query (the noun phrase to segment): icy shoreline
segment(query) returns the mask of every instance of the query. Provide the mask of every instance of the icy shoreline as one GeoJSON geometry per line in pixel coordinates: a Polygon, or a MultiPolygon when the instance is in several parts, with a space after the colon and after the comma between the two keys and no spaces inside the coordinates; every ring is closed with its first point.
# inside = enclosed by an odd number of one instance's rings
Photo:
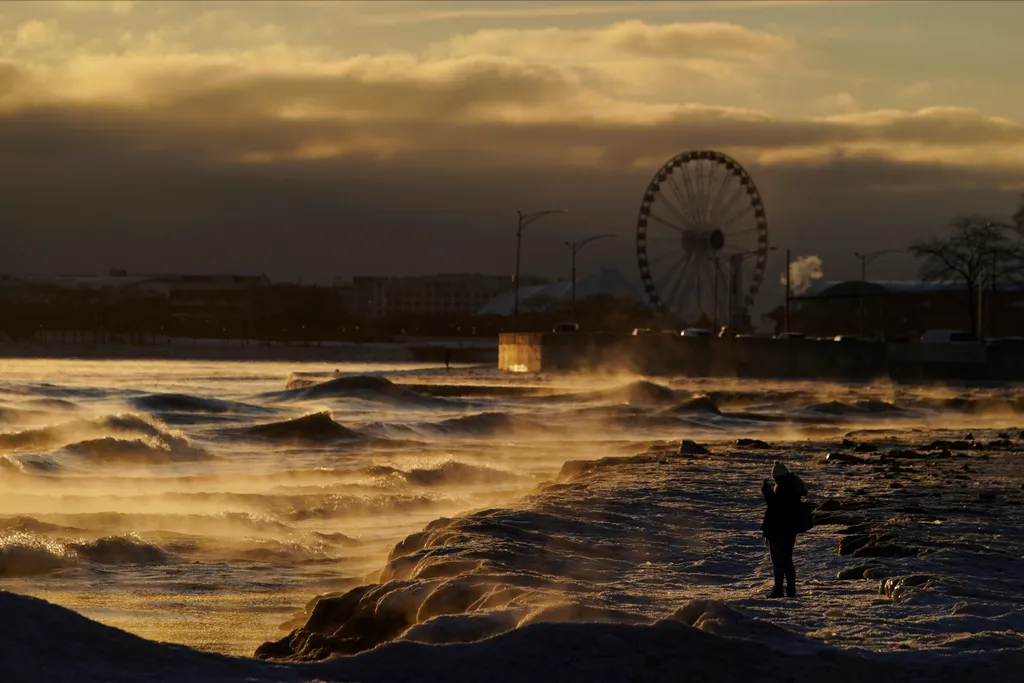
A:
{"type": "Polygon", "coordinates": [[[638,456],[566,463],[558,477],[514,505],[436,521],[397,545],[377,582],[328,599],[306,626],[260,654],[309,662],[337,654],[358,653],[322,662],[288,664],[220,656],[147,641],[88,620],[60,607],[7,593],[0,594],[5,630],[0,665],[12,682],[73,677],[77,680],[304,681],[479,680],[483,671],[491,681],[562,680],[677,680],[682,673],[708,681],[1004,680],[1024,663],[1021,631],[1022,457],[1017,441],[978,431],[971,442],[950,434],[893,431],[852,434],[856,441],[816,442],[710,444],[710,455],[681,455],[666,443],[638,456]],[[770,568],[757,536],[757,476],[778,456],[805,474],[820,507],[820,526],[802,539],[797,553],[802,595],[795,601],[768,601],[761,596],[770,568]],[[346,623],[368,641],[352,642],[346,623]]]}

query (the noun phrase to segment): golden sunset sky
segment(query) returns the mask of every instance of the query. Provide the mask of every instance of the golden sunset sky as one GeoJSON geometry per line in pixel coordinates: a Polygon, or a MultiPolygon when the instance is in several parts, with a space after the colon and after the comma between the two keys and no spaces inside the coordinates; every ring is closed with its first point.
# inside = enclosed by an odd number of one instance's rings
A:
{"type": "MultiPolygon", "coordinates": [[[[616,232],[622,237],[594,246],[584,270],[606,263],[634,273],[636,210],[647,181],[666,159],[688,149],[716,149],[735,157],[751,172],[765,199],[772,245],[823,257],[827,278],[855,275],[853,251],[897,247],[939,230],[956,213],[1011,214],[1024,184],[1023,3],[1013,2],[609,2],[6,2],[0,5],[0,179],[4,227],[0,234],[0,272],[94,272],[116,265],[134,271],[233,271],[327,280],[336,275],[453,272],[511,272],[516,210],[565,206],[571,213],[532,234],[524,256],[528,271],[557,277],[564,269],[561,241],[594,232],[616,232]]],[[[914,263],[898,258],[876,264],[878,276],[913,277],[914,263]]]]}

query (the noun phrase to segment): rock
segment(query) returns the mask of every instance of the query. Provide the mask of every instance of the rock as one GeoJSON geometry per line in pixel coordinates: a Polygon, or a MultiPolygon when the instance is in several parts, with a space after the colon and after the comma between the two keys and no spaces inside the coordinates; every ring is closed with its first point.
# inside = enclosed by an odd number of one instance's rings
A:
{"type": "Polygon", "coordinates": [[[840,539],[837,551],[837,554],[841,556],[851,555],[857,550],[868,545],[871,539],[870,535],[864,534],[852,534],[854,535],[845,536],[840,539]]]}
{"type": "Polygon", "coordinates": [[[859,566],[848,567],[839,571],[836,576],[837,580],[853,580],[865,578],[865,572],[873,567],[870,565],[857,565],[859,566]]]}
{"type": "Polygon", "coordinates": [[[890,570],[888,568],[879,566],[877,567],[872,567],[865,570],[863,578],[872,580],[886,578],[889,574],[890,570]]]}
{"type": "Polygon", "coordinates": [[[856,442],[849,439],[844,439],[840,444],[840,448],[854,448],[857,446],[856,442]]]}
{"type": "Polygon", "coordinates": [[[825,457],[826,461],[843,464],[854,464],[863,463],[864,460],[856,456],[845,453],[828,453],[825,457]]]}
{"type": "Polygon", "coordinates": [[[878,451],[878,447],[874,444],[868,443],[863,443],[856,446],[855,451],[861,453],[874,453],[878,451]]]}
{"type": "Polygon", "coordinates": [[[679,453],[685,455],[703,455],[711,453],[707,448],[691,440],[683,440],[680,445],[679,449],[679,453]]]}
{"type": "Polygon", "coordinates": [[[853,557],[916,557],[919,553],[918,549],[891,543],[879,543],[862,547],[853,552],[853,557]]]}
{"type": "Polygon", "coordinates": [[[879,594],[897,600],[906,595],[913,589],[926,589],[933,580],[932,577],[925,575],[910,575],[912,576],[895,577],[891,577],[882,581],[879,586],[879,594]]]}
{"type": "Polygon", "coordinates": [[[968,441],[973,441],[975,438],[973,434],[974,433],[968,432],[963,438],[968,441]]]}
{"type": "Polygon", "coordinates": [[[841,509],[842,503],[838,499],[830,498],[822,502],[816,507],[816,511],[835,511],[841,509]]]}
{"type": "Polygon", "coordinates": [[[758,449],[770,449],[774,447],[770,444],[759,439],[739,438],[736,443],[738,447],[758,449]]]}

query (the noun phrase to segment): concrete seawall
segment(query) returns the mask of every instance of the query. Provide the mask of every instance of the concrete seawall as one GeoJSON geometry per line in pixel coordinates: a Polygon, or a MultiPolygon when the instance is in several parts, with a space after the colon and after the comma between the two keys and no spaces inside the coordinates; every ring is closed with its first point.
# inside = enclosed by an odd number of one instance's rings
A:
{"type": "Polygon", "coordinates": [[[1024,379],[1024,346],[988,346],[981,344],[935,344],[799,340],[690,338],[655,334],[646,336],[527,333],[501,335],[499,343],[499,369],[512,372],[630,371],[648,375],[720,376],[762,378],[834,378],[867,379],[878,377],[913,380],[937,379],[991,381],[1024,379]]]}

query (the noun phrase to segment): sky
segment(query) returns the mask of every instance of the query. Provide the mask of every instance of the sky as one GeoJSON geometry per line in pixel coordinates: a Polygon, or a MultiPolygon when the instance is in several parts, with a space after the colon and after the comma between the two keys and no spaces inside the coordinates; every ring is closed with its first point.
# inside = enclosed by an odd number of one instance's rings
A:
{"type": "MultiPolygon", "coordinates": [[[[1020,88],[1024,2],[615,2],[291,2],[5,2],[0,5],[0,273],[99,273],[116,266],[134,272],[227,272],[324,282],[340,277],[455,272],[512,273],[515,259],[516,210],[568,209],[523,231],[523,272],[552,277],[567,276],[570,260],[564,241],[613,232],[578,255],[581,274],[605,265],[635,273],[638,205],[652,176],[667,159],[687,150],[714,149],[737,159],[755,180],[765,204],[771,246],[768,281],[777,281],[786,248],[795,256],[819,255],[826,279],[858,276],[856,252],[905,248],[912,240],[942,232],[958,214],[1011,215],[1024,188],[1024,88],[1020,88]]],[[[871,263],[870,278],[913,278],[916,264],[896,253],[871,263]]]]}

